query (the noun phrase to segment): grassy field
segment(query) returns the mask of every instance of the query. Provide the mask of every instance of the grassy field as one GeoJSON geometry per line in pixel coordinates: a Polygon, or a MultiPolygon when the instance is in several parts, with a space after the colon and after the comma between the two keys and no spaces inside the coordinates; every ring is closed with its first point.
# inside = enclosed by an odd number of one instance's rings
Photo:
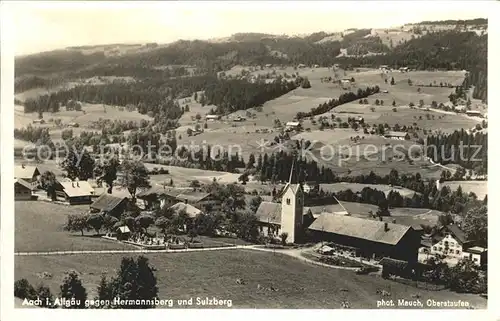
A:
{"type": "Polygon", "coordinates": [[[85,236],[82,237],[80,233],[71,233],[63,231],[63,227],[67,220],[67,216],[71,214],[79,214],[88,211],[89,207],[84,205],[80,206],[68,206],[39,201],[15,201],[15,252],[48,251],[77,250],[98,250],[129,249],[134,248],[127,245],[105,240],[100,238],[92,237],[93,232],[85,232],[85,236]]]}
{"type": "MultiPolygon", "coordinates": [[[[472,306],[485,307],[487,301],[475,295],[461,295],[446,291],[431,292],[372,276],[359,276],[350,271],[334,269],[307,264],[293,258],[284,255],[246,250],[227,250],[214,252],[199,252],[175,254],[146,255],[156,270],[160,299],[181,299],[214,297],[231,300],[233,308],[324,308],[333,309],[340,308],[341,301],[348,300],[353,308],[376,308],[376,302],[382,298],[376,293],[377,289],[389,291],[392,299],[411,299],[411,295],[419,293],[424,303],[426,299],[444,300],[468,300],[472,306]],[[258,283],[265,288],[273,286],[277,291],[257,290],[258,283]],[[241,285],[236,283],[237,277],[245,280],[247,284],[241,285]]],[[[90,297],[95,296],[98,283],[103,272],[110,277],[115,275],[115,271],[119,266],[122,255],[74,255],[76,256],[15,257],[15,279],[26,278],[33,284],[43,283],[49,286],[53,292],[58,293],[60,284],[66,271],[72,269],[78,271],[90,297]],[[52,279],[41,279],[37,276],[45,271],[52,274],[52,279]]]]}
{"type": "Polygon", "coordinates": [[[450,187],[451,190],[454,191],[460,186],[461,186],[463,192],[466,193],[472,192],[476,194],[478,198],[478,199],[482,200],[488,193],[488,182],[486,181],[448,181],[443,183],[442,182],[442,186],[446,186],[450,187]]]}
{"type": "Polygon", "coordinates": [[[394,187],[389,185],[379,184],[372,184],[350,183],[335,183],[331,184],[321,184],[319,187],[325,191],[333,192],[337,192],[343,190],[351,189],[354,193],[359,192],[364,188],[367,187],[381,191],[388,195],[390,191],[396,191],[404,197],[405,196],[411,197],[415,192],[409,189],[401,187],[394,187]]]}

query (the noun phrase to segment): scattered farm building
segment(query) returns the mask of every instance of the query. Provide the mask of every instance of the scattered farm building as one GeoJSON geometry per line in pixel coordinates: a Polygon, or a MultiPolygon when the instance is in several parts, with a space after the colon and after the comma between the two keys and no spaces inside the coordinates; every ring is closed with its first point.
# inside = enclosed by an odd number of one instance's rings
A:
{"type": "Polygon", "coordinates": [[[481,112],[476,110],[469,110],[465,112],[467,116],[483,117],[481,116],[483,116],[481,112]]]}
{"type": "Polygon", "coordinates": [[[287,122],[285,126],[285,129],[288,130],[299,130],[301,126],[300,122],[296,121],[292,122],[287,122]]]}
{"type": "Polygon", "coordinates": [[[35,119],[34,121],[33,119],[33,124],[45,124],[45,120],[43,119],[35,119]]]}
{"type": "Polygon", "coordinates": [[[296,67],[301,68],[306,68],[306,65],[304,64],[298,64],[298,66],[296,67]]]}
{"type": "Polygon", "coordinates": [[[18,179],[22,179],[28,182],[33,183],[37,181],[39,176],[40,176],[40,172],[36,166],[28,166],[23,164],[21,165],[16,165],[14,169],[14,178],[18,179]]]}
{"type": "Polygon", "coordinates": [[[405,73],[403,72],[408,72],[409,71],[409,67],[403,67],[399,68],[399,71],[405,73]]]}
{"type": "Polygon", "coordinates": [[[420,246],[420,235],[412,227],[408,226],[360,218],[347,215],[339,215],[331,213],[322,213],[309,227],[313,234],[313,239],[329,241],[339,245],[357,249],[358,254],[364,257],[389,257],[414,263],[418,261],[418,250],[420,246]]]}
{"type": "Polygon", "coordinates": [[[408,140],[410,139],[410,135],[406,132],[404,132],[390,131],[386,133],[385,132],[384,137],[392,139],[404,140],[408,140]]]}
{"type": "Polygon", "coordinates": [[[220,117],[222,116],[218,115],[208,114],[210,115],[206,115],[205,118],[207,120],[212,120],[212,121],[216,120],[220,120],[222,118],[220,117]]]}
{"type": "Polygon", "coordinates": [[[35,189],[32,183],[29,182],[22,179],[15,179],[14,184],[15,198],[16,202],[18,200],[32,200],[33,198],[33,190],[35,189]]]}
{"type": "Polygon", "coordinates": [[[220,201],[218,200],[212,195],[208,193],[196,191],[190,188],[177,188],[162,186],[155,186],[147,190],[137,194],[137,198],[143,201],[146,209],[158,208],[158,207],[162,208],[166,206],[171,206],[179,202],[182,202],[193,206],[200,209],[214,209],[220,207],[220,201]]]}
{"type": "Polygon", "coordinates": [[[194,219],[203,212],[199,209],[189,204],[182,202],[178,202],[170,207],[170,209],[174,211],[174,213],[178,214],[182,212],[186,213],[189,219],[194,219]]]}
{"type": "Polygon", "coordinates": [[[124,225],[124,226],[117,227],[116,231],[117,239],[120,240],[126,240],[130,237],[131,233],[130,228],[129,230],[128,226],[124,225]]]}
{"type": "Polygon", "coordinates": [[[482,265],[486,264],[487,250],[474,244],[474,240],[469,240],[459,226],[455,224],[452,224],[442,228],[438,233],[432,237],[430,249],[430,255],[442,255],[449,258],[453,258],[458,260],[462,258],[469,258],[478,265],[482,265]]]}
{"type": "Polygon", "coordinates": [[[91,212],[98,213],[108,214],[118,218],[120,218],[126,207],[128,200],[126,197],[118,197],[110,195],[111,194],[104,193],[95,200],[90,206],[91,212]]]}
{"type": "Polygon", "coordinates": [[[87,181],[78,181],[64,180],[60,181],[56,184],[56,195],[59,200],[63,200],[71,205],[84,204],[92,204],[91,198],[95,195],[95,191],[87,181]]]}

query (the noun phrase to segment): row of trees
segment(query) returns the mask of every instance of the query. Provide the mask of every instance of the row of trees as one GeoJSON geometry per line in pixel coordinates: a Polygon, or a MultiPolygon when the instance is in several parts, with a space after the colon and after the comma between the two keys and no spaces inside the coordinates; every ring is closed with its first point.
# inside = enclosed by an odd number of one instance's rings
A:
{"type": "Polygon", "coordinates": [[[215,112],[218,114],[227,114],[239,110],[244,110],[262,105],[267,101],[274,99],[288,92],[297,88],[299,84],[295,82],[282,81],[278,79],[274,82],[267,84],[263,81],[261,82],[251,83],[245,80],[226,80],[222,79],[217,83],[207,87],[203,96],[207,104],[212,104],[217,106],[215,112]]]}
{"type": "Polygon", "coordinates": [[[316,108],[312,108],[310,112],[298,112],[296,118],[300,119],[317,115],[325,113],[336,107],[340,105],[360,99],[365,98],[371,95],[378,93],[381,89],[377,86],[372,87],[368,87],[364,90],[360,88],[358,89],[357,93],[350,92],[340,95],[338,99],[333,99],[320,105],[316,108]]]}
{"type": "Polygon", "coordinates": [[[74,309],[97,308],[124,308],[124,306],[116,305],[114,299],[118,298],[121,300],[133,300],[135,304],[127,305],[126,308],[131,309],[139,309],[154,308],[154,304],[149,303],[158,298],[158,290],[157,281],[155,273],[156,269],[149,262],[147,258],[141,255],[137,259],[130,257],[123,257],[115,276],[109,279],[103,274],[97,289],[97,296],[94,298],[88,298],[88,292],[76,271],[71,271],[67,272],[59,288],[60,290],[56,299],[50,289],[42,284],[35,288],[31,285],[27,279],[19,279],[14,284],[14,296],[20,299],[37,302],[37,306],[47,308],[65,308],[74,309]],[[95,304],[88,304],[93,301],[95,304]]]}
{"type": "Polygon", "coordinates": [[[468,169],[473,169],[479,175],[486,174],[488,166],[488,134],[483,132],[469,133],[462,129],[449,134],[430,135],[426,137],[427,154],[433,161],[444,165],[453,163],[468,169]]]}

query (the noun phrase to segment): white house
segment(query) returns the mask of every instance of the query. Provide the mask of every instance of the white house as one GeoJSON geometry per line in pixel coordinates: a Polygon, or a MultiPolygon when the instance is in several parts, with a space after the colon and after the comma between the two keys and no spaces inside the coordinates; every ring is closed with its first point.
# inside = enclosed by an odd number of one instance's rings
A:
{"type": "Polygon", "coordinates": [[[476,265],[483,266],[488,263],[487,262],[487,249],[478,246],[474,246],[467,249],[462,252],[462,258],[468,258],[476,264],[476,265]]]}
{"type": "Polygon", "coordinates": [[[296,121],[292,121],[294,122],[287,122],[285,126],[285,129],[288,130],[295,130],[299,129],[301,125],[300,122],[296,121]]]}
{"type": "Polygon", "coordinates": [[[468,110],[465,112],[467,116],[469,116],[482,117],[482,113],[480,111],[474,110],[468,110]]]}
{"type": "Polygon", "coordinates": [[[210,115],[206,115],[205,118],[207,120],[220,120],[221,118],[221,116],[219,115],[214,115],[208,114],[210,115]]]}
{"type": "Polygon", "coordinates": [[[470,246],[473,244],[470,240],[468,240],[464,232],[455,224],[451,224],[443,228],[441,232],[445,235],[434,240],[432,245],[430,248],[430,254],[437,255],[442,255],[450,258],[454,258],[458,260],[464,257],[470,257],[475,255],[475,253],[467,252],[469,250],[475,248],[470,246]]]}

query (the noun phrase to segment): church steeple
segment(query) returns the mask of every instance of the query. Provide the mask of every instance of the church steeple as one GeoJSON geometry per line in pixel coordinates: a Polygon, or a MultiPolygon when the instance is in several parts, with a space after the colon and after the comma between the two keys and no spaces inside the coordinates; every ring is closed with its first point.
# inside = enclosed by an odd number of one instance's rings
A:
{"type": "Polygon", "coordinates": [[[293,174],[294,172],[295,158],[292,163],[290,174],[288,184],[293,184],[293,174]]]}

